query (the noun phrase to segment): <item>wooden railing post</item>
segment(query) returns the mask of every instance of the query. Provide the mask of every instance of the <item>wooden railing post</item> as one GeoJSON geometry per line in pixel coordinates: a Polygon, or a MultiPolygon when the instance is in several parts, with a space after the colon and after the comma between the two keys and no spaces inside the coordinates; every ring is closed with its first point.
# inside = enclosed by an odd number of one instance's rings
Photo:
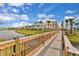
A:
{"type": "Polygon", "coordinates": [[[14,55],[20,55],[19,51],[20,53],[20,43],[18,38],[16,37],[14,37],[15,43],[13,50],[14,48],[14,55]]]}
{"type": "Polygon", "coordinates": [[[0,50],[0,57],[1,55],[1,48],[0,50]]]}
{"type": "MultiPolygon", "coordinates": [[[[64,38],[63,27],[63,20],[61,25],[62,27],[61,31],[62,29],[62,36],[61,34],[62,38],[62,52],[64,51],[65,46],[64,42],[64,38]]],[[[63,54],[64,53],[62,53],[62,54],[63,54]]]]}
{"type": "Polygon", "coordinates": [[[42,42],[44,46],[45,44],[44,39],[45,39],[43,35],[42,38],[42,42]]]}
{"type": "Polygon", "coordinates": [[[0,51],[0,56],[4,56],[4,53],[2,49],[0,51]]]}

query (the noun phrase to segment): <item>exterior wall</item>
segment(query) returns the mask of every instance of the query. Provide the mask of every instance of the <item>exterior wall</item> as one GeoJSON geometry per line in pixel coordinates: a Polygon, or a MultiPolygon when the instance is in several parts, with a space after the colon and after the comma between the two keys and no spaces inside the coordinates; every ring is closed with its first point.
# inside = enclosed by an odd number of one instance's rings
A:
{"type": "Polygon", "coordinates": [[[79,20],[75,20],[74,23],[74,28],[78,30],[79,30],[79,20]]]}

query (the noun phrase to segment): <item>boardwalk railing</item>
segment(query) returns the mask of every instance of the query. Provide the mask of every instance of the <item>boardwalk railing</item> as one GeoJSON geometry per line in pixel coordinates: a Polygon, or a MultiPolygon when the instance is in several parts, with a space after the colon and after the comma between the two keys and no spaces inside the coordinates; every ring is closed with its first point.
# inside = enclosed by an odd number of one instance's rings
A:
{"type": "Polygon", "coordinates": [[[63,43],[64,47],[63,45],[64,50],[63,48],[64,53],[62,53],[66,56],[79,56],[79,50],[78,52],[77,48],[74,47],[69,40],[66,35],[62,35],[64,36],[63,41],[64,45],[63,43]]]}
{"type": "Polygon", "coordinates": [[[53,36],[57,33],[57,31],[53,31],[51,32],[50,32],[42,34],[34,35],[30,37],[26,38],[27,37],[21,38],[17,38],[16,40],[12,40],[0,43],[0,56],[23,56],[27,55],[27,56],[31,55],[35,52],[42,46],[47,42],[45,41],[47,41],[53,36]]]}

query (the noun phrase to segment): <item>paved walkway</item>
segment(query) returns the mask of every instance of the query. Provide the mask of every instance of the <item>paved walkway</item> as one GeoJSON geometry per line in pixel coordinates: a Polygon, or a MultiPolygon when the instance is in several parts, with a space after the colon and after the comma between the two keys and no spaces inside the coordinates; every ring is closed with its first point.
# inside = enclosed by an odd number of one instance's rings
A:
{"type": "Polygon", "coordinates": [[[62,43],[61,38],[61,32],[59,32],[55,38],[53,38],[55,39],[51,41],[45,48],[45,49],[42,50],[38,56],[61,56],[62,54],[62,46],[61,41],[62,43]]]}

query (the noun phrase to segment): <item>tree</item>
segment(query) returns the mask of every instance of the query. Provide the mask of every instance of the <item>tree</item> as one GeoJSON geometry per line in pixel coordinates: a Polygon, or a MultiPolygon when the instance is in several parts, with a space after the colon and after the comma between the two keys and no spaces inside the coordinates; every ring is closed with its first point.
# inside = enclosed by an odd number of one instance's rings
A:
{"type": "Polygon", "coordinates": [[[67,36],[68,26],[68,20],[67,19],[65,20],[66,24],[66,34],[67,36]]]}
{"type": "Polygon", "coordinates": [[[48,28],[49,28],[51,21],[48,20],[47,22],[48,26],[47,24],[48,28]]]}
{"type": "Polygon", "coordinates": [[[43,21],[41,21],[39,22],[40,28],[41,30],[43,27],[43,21]]]}
{"type": "Polygon", "coordinates": [[[70,32],[72,35],[73,31],[73,20],[75,19],[69,19],[70,21],[70,32]]]}

